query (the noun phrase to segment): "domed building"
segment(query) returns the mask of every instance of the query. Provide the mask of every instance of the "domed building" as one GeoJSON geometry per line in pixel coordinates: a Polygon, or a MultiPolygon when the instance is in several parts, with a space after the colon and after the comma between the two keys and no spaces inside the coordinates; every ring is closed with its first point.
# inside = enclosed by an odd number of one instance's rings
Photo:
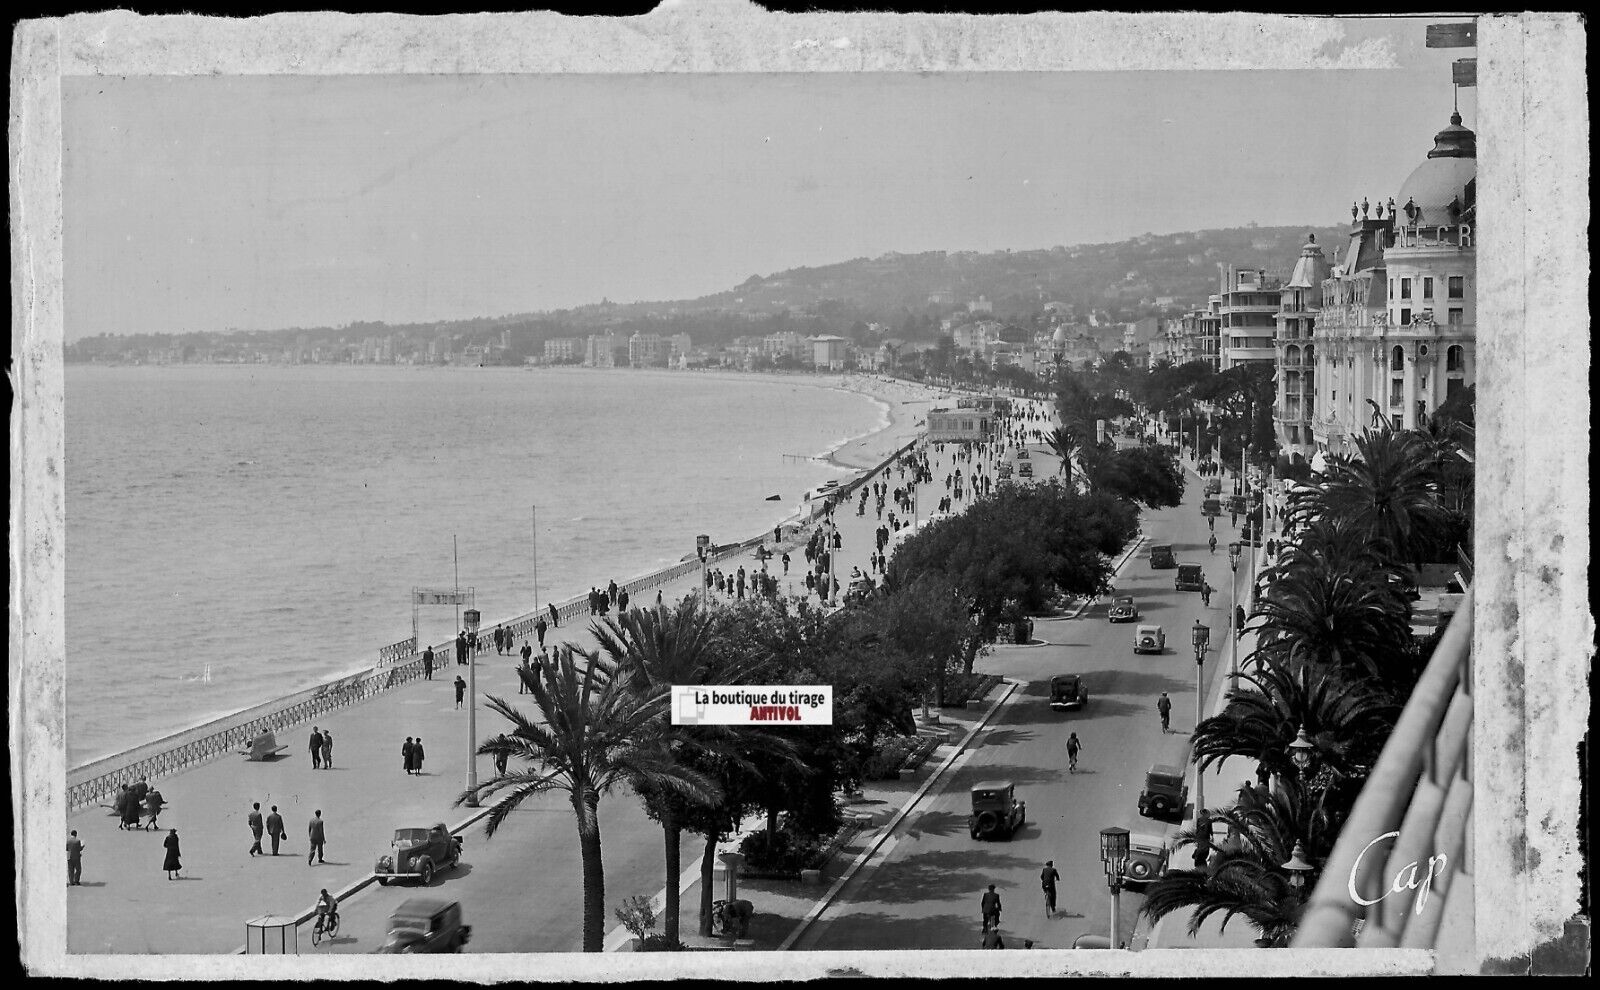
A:
{"type": "MultiPolygon", "coordinates": [[[[1397,429],[1419,429],[1440,405],[1475,382],[1475,136],[1456,113],[1436,136],[1434,148],[1388,201],[1377,205],[1375,218],[1367,201],[1351,206],[1352,230],[1321,283],[1320,311],[1299,317],[1311,327],[1311,344],[1299,350],[1295,390],[1289,391],[1289,365],[1279,364],[1280,441],[1287,451],[1313,457],[1317,452],[1350,453],[1354,438],[1371,425],[1375,409],[1397,429]],[[1299,398],[1298,419],[1287,418],[1292,398],[1299,398]]],[[[1309,268],[1309,243],[1299,259],[1309,268]]],[[[1288,339],[1280,341],[1281,357],[1287,358],[1288,339]]]]}

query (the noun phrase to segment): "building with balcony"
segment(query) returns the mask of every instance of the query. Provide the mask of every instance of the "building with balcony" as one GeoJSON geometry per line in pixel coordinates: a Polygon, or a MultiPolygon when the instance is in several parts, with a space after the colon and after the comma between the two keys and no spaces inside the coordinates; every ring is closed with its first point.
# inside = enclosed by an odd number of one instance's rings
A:
{"type": "Polygon", "coordinates": [[[1348,453],[1354,438],[1380,415],[1396,429],[1416,429],[1451,396],[1476,382],[1473,223],[1475,219],[1475,136],[1454,113],[1450,125],[1435,136],[1435,147],[1373,220],[1366,202],[1352,208],[1353,227],[1346,247],[1322,287],[1322,312],[1313,332],[1315,397],[1311,426],[1317,452],[1348,453]]]}
{"type": "Polygon", "coordinates": [[[938,408],[930,410],[927,416],[927,440],[934,443],[953,442],[985,442],[991,439],[991,430],[993,423],[993,411],[973,408],[961,408],[953,409],[938,408]]]}
{"type": "Polygon", "coordinates": [[[605,334],[590,335],[586,338],[583,364],[588,367],[610,368],[615,366],[615,355],[618,337],[608,330],[605,334]]]}
{"type": "Polygon", "coordinates": [[[584,357],[584,341],[580,338],[552,338],[544,342],[543,351],[545,361],[551,363],[558,363],[571,362],[584,357]]]}
{"type": "Polygon", "coordinates": [[[1292,274],[1281,289],[1275,346],[1277,370],[1277,398],[1274,410],[1274,420],[1280,446],[1290,456],[1297,454],[1308,460],[1316,453],[1311,434],[1311,421],[1315,397],[1315,347],[1313,335],[1321,307],[1322,283],[1329,275],[1330,267],[1313,235],[1309,235],[1292,274]]]}
{"type": "Polygon", "coordinates": [[[670,343],[659,334],[635,332],[628,339],[628,358],[631,367],[649,367],[665,365],[670,351],[670,343]]]}
{"type": "Polygon", "coordinates": [[[1226,269],[1217,300],[1218,331],[1220,336],[1218,371],[1250,363],[1272,363],[1276,358],[1273,341],[1277,327],[1282,282],[1261,269],[1237,269],[1230,265],[1226,269]]]}

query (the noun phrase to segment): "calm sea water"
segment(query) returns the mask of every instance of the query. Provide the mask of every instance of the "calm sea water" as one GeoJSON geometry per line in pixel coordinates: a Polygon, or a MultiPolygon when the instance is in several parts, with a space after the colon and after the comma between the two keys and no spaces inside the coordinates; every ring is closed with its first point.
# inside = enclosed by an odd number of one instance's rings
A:
{"type": "MultiPolygon", "coordinates": [[[[783,454],[817,455],[887,424],[884,407],[864,396],[787,380],[626,371],[284,366],[67,367],[66,373],[66,626],[69,765],[104,756],[371,664],[381,646],[410,636],[412,586],[453,586],[452,537],[459,547],[460,586],[473,587],[486,624],[534,608],[535,514],[539,605],[678,561],[702,532],[724,543],[753,536],[794,511],[804,490],[842,473],[825,464],[783,458],[783,454]]],[[[423,608],[422,639],[436,643],[454,635],[454,609],[423,608]]]]}

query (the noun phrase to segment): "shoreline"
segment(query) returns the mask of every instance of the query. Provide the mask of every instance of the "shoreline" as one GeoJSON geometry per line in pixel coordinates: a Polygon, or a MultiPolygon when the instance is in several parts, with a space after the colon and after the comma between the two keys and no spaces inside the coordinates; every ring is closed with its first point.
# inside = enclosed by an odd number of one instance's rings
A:
{"type": "MultiPolygon", "coordinates": [[[[920,421],[942,391],[932,387],[860,373],[846,375],[799,373],[774,375],[718,369],[705,373],[719,379],[733,381],[764,380],[774,385],[785,384],[852,393],[864,396],[879,407],[880,422],[867,431],[834,444],[811,459],[841,471],[852,480],[873,469],[923,431],[920,421]]],[[[214,710],[197,715],[192,723],[162,736],[108,752],[101,752],[68,764],[68,775],[82,773],[100,763],[123,761],[139,751],[258,709],[270,708],[313,687],[276,695],[239,708],[214,710]]],[[[338,665],[332,681],[344,680],[372,670],[372,663],[352,657],[348,664],[338,665]]],[[[627,579],[629,584],[672,565],[670,561],[646,565],[627,579]]],[[[807,508],[802,502],[778,520],[789,526],[806,516],[807,508]]],[[[663,369],[621,369],[676,376],[684,373],[663,369]]],[[[751,539],[771,531],[769,526],[747,536],[751,539]]],[[[613,370],[571,368],[575,371],[613,370]]]]}

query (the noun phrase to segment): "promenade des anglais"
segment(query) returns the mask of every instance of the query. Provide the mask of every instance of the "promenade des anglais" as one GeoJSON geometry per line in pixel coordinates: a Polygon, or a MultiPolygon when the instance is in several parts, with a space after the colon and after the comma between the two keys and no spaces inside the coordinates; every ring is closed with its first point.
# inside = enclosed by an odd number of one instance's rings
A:
{"type": "MultiPolygon", "coordinates": [[[[1520,203],[1564,185],[1565,136],[1536,161],[1511,150],[1583,87],[1502,67],[1512,28],[1489,17],[1295,19],[1192,14],[1131,17],[1106,45],[1145,59],[1155,39],[1215,30],[1249,58],[1223,71],[1202,59],[1147,71],[993,71],[986,34],[1032,18],[995,18],[961,43],[972,65],[880,72],[862,32],[783,40],[782,71],[586,68],[592,52],[632,50],[604,17],[568,65],[485,71],[410,62],[352,74],[308,49],[289,72],[120,69],[120,41],[167,28],[161,19],[66,20],[19,30],[69,60],[13,93],[56,106],[57,144],[24,114],[25,147],[60,155],[59,235],[60,286],[37,310],[61,318],[53,346],[26,332],[13,487],[13,748],[27,862],[17,879],[30,970],[95,978],[804,979],[837,976],[1313,976],[1578,972],[1587,958],[1587,881],[1580,882],[1587,551],[1585,444],[1563,426],[1586,401],[1581,345],[1523,327],[1582,280],[1569,237],[1530,238],[1520,203]],[[1309,45],[1286,67],[1254,52],[1248,39],[1309,45]],[[1508,93],[1540,94],[1538,110],[1501,121],[1508,93]],[[1548,299],[1517,268],[1538,255],[1548,299]]],[[[754,11],[687,4],[634,21],[636,40],[732,23],[759,49],[754,11]]],[[[230,52],[268,24],[194,19],[194,51],[230,52]]],[[[1569,49],[1572,18],[1520,15],[1553,56],[1569,49]]],[[[955,22],[873,14],[945,42],[955,22]]]]}

